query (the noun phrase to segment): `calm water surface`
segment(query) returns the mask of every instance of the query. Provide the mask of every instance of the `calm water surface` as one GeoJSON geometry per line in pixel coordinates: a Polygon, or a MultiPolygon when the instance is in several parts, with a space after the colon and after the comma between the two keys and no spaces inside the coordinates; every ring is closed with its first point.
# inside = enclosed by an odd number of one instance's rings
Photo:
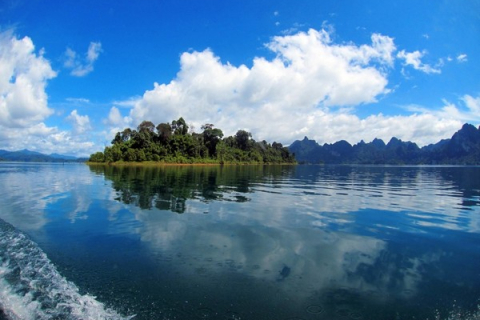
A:
{"type": "Polygon", "coordinates": [[[127,319],[134,315],[133,319],[332,319],[480,319],[480,167],[297,166],[157,167],[90,167],[83,165],[0,163],[0,295],[1,319],[127,319]]]}

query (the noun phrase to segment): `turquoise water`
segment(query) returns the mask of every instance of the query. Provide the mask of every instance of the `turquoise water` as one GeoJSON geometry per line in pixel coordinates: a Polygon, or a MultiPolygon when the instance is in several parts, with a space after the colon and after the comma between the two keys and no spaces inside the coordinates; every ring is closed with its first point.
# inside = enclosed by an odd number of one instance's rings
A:
{"type": "Polygon", "coordinates": [[[198,319],[480,319],[480,167],[296,166],[238,166],[130,168],[90,167],[80,164],[46,164],[0,163],[0,295],[1,319],[198,319]]]}

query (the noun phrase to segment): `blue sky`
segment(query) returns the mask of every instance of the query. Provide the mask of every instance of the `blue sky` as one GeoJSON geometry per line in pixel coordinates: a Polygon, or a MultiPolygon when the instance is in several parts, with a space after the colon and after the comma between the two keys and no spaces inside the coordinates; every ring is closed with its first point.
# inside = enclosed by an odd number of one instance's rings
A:
{"type": "Polygon", "coordinates": [[[480,2],[475,0],[417,1],[328,1],[312,0],[284,1],[216,0],[194,1],[76,1],[4,0],[0,5],[0,149],[17,150],[26,148],[46,153],[54,152],[82,156],[101,150],[111,141],[115,133],[127,127],[135,127],[143,120],[169,122],[182,116],[198,132],[203,123],[213,123],[229,136],[241,128],[252,132],[254,139],[280,142],[287,145],[306,136],[320,143],[330,143],[343,139],[353,143],[381,138],[387,141],[393,136],[425,145],[449,137],[465,123],[480,125],[480,2]]]}

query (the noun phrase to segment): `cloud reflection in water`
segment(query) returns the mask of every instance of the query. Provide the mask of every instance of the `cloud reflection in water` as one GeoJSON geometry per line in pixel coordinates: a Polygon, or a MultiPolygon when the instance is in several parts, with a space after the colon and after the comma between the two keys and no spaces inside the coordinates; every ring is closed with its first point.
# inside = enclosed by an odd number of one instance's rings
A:
{"type": "MultiPolygon", "coordinates": [[[[447,307],[449,301],[463,301],[468,309],[479,295],[480,282],[474,261],[479,258],[478,248],[480,225],[480,168],[430,167],[268,166],[194,167],[97,167],[48,165],[38,168],[15,165],[1,167],[0,184],[7,195],[2,201],[1,218],[34,235],[43,242],[61,243],[66,248],[62,255],[69,255],[70,245],[85,249],[86,258],[98,251],[108,267],[108,250],[124,251],[108,239],[128,239],[139,268],[134,278],[126,280],[130,286],[143,285],[137,289],[148,291],[142,299],[158,299],[172,295],[176,308],[187,308],[181,303],[214,304],[220,309],[236,300],[235,312],[248,310],[258,303],[266,304],[261,308],[281,314],[307,318],[317,313],[334,318],[349,308],[349,314],[376,310],[384,316],[396,313],[390,306],[398,306],[405,315],[430,317],[433,311],[447,307]],[[140,275],[141,264],[150,271],[140,275]],[[96,247],[89,247],[94,238],[96,247]]],[[[125,266],[112,262],[119,274],[125,266]]],[[[100,272],[99,265],[92,262],[94,272],[100,272]]],[[[81,251],[75,251],[76,259],[82,260],[81,251]]],[[[269,314],[258,314],[259,319],[269,314]]]]}
{"type": "MultiPolygon", "coordinates": [[[[123,189],[126,168],[110,168],[104,175],[111,180],[120,200],[129,195],[128,203],[137,204],[130,208],[142,225],[139,234],[158,256],[170,256],[171,263],[193,282],[203,287],[233,270],[248,279],[247,283],[267,282],[275,284],[289,300],[301,304],[310,299],[324,300],[331,296],[335,300],[341,290],[376,301],[409,299],[421,294],[420,284],[425,282],[425,270],[434,270],[450,253],[441,248],[427,248],[427,244],[415,247],[414,238],[425,241],[422,237],[433,229],[457,231],[478,232],[480,225],[480,218],[475,213],[479,203],[479,188],[464,188],[462,177],[454,174],[460,168],[385,167],[235,167],[167,168],[149,168],[132,183],[143,186],[123,189]],[[402,246],[395,245],[399,238],[412,234],[412,239],[402,246]],[[152,191],[149,196],[138,194],[149,180],[153,182],[147,189],[152,191]],[[168,189],[163,187],[170,178],[175,187],[168,189]],[[182,203],[180,212],[174,204],[179,198],[182,203]],[[167,202],[167,206],[158,206],[158,199],[167,202]],[[168,214],[165,210],[184,214],[183,216],[168,214]],[[333,292],[329,296],[318,292],[333,292]],[[465,203],[466,192],[470,200],[465,203]],[[242,201],[236,201],[241,196],[242,201]]],[[[439,275],[432,271],[429,276],[434,278],[439,275]]],[[[454,263],[445,267],[454,269],[454,263]]],[[[471,172],[478,175],[478,169],[471,172]]]]}

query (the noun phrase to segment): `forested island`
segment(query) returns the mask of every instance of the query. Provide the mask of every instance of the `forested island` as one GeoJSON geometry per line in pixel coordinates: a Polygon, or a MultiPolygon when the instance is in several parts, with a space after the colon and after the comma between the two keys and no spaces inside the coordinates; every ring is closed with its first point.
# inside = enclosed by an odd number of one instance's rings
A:
{"type": "Polygon", "coordinates": [[[181,116],[178,120],[174,120],[170,123],[161,123],[156,126],[150,121],[144,121],[135,129],[127,128],[117,133],[109,146],[105,147],[104,151],[95,153],[90,156],[89,162],[97,163],[146,162],[183,164],[192,164],[196,163],[241,164],[253,163],[258,164],[291,164],[296,163],[294,155],[280,143],[274,142],[270,144],[264,140],[259,142],[255,141],[250,133],[244,130],[238,130],[234,136],[224,137],[223,131],[212,124],[206,124],[201,126],[202,133],[189,132],[189,126],[181,116]]]}
{"type": "Polygon", "coordinates": [[[303,163],[310,164],[344,164],[433,165],[439,164],[460,165],[480,165],[480,129],[470,124],[466,124],[450,138],[421,148],[414,142],[400,140],[394,137],[387,143],[380,139],[375,139],[368,143],[362,141],[354,145],[342,140],[334,143],[321,145],[306,137],[291,144],[288,148],[277,142],[255,141],[250,133],[239,129],[235,135],[224,137],[223,131],[212,124],[206,124],[201,127],[202,133],[189,132],[189,128],[184,119],[180,118],[169,123],[161,123],[156,126],[151,121],[144,121],[135,129],[126,128],[122,132],[118,132],[112,141],[112,145],[105,148],[104,152],[98,152],[91,155],[89,161],[93,163],[151,162],[162,163],[187,164],[199,163],[206,164],[244,164],[248,163],[265,164],[303,163]]]}
{"type": "Polygon", "coordinates": [[[480,165],[480,129],[470,124],[464,124],[462,128],[458,131],[449,139],[445,139],[433,144],[420,148],[416,143],[408,141],[403,141],[394,137],[387,143],[380,139],[374,139],[372,142],[366,143],[362,141],[354,145],[342,140],[331,144],[319,145],[316,141],[311,140],[306,137],[302,140],[297,140],[289,146],[290,152],[294,153],[299,163],[316,164],[376,164],[401,165],[480,165]]]}

